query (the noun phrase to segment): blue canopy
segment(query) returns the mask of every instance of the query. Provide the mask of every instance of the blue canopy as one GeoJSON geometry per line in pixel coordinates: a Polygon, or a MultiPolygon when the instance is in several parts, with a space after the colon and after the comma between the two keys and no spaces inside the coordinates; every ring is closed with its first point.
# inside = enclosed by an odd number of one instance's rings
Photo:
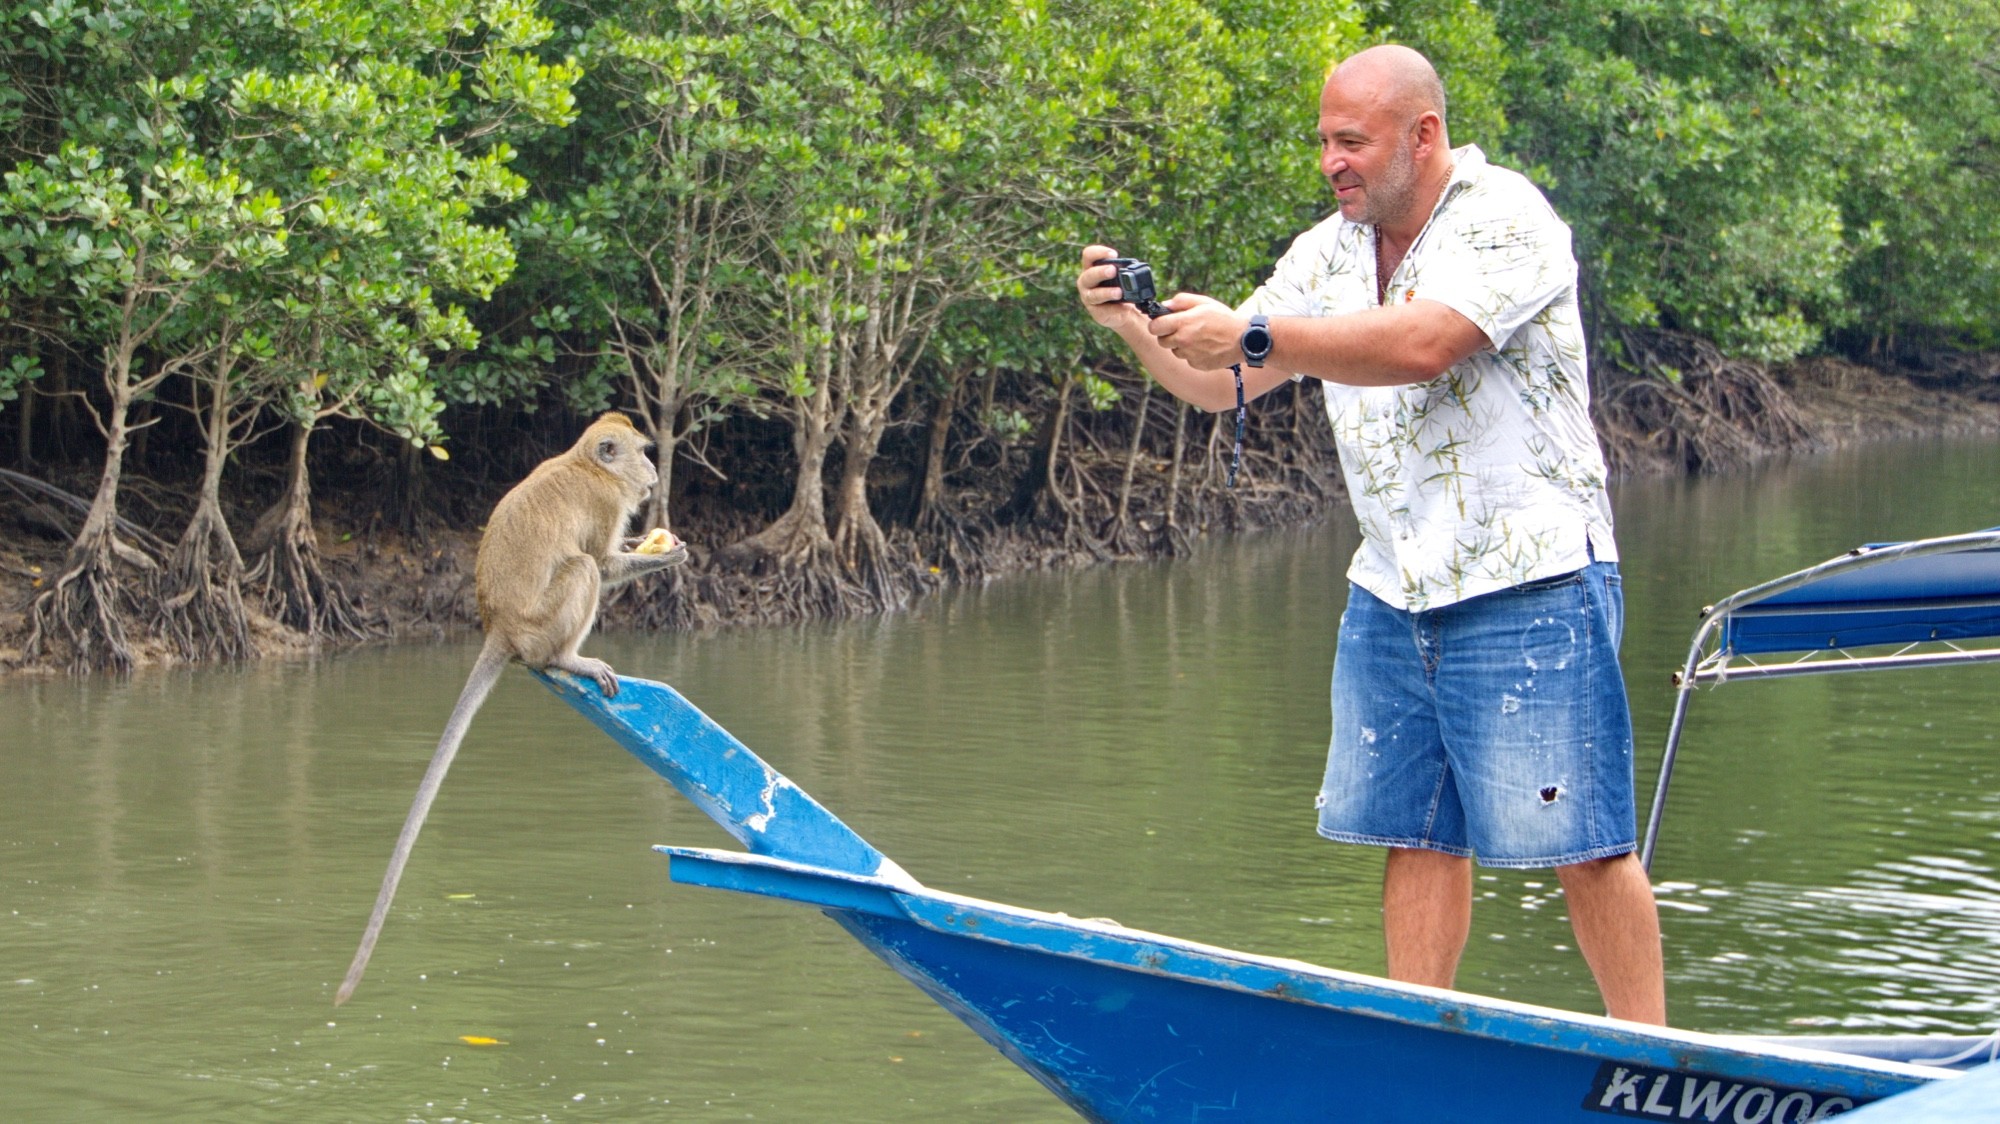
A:
{"type": "MultiPolygon", "coordinates": [[[[1825,572],[1801,584],[1728,608],[1720,640],[1721,651],[1741,655],[1857,648],[1875,645],[2000,637],[2000,545],[1936,554],[1901,555],[1870,566],[1870,555],[1906,544],[1872,544],[1805,573],[1825,572]]],[[[2000,535],[2000,527],[1982,534],[2000,535]]]]}
{"type": "Polygon", "coordinates": [[[1641,850],[1642,862],[1650,868],[1689,702],[1696,686],[1736,680],[2000,661],[2000,646],[1962,647],[1962,642],[2000,640],[2000,527],[1983,531],[1903,543],[1864,545],[1825,562],[1732,594],[1704,610],[1682,670],[1676,674],[1677,697],[1641,850]],[[1780,655],[1797,658],[1760,663],[1751,657],[1780,655]],[[1901,646],[1884,654],[1882,646],[1901,646]]]}

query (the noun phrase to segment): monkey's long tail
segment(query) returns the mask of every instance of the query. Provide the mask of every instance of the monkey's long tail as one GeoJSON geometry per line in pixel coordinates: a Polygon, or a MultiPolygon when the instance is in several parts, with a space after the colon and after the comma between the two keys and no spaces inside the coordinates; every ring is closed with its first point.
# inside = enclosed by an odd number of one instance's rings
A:
{"type": "Polygon", "coordinates": [[[336,1008],[348,1000],[362,978],[396,892],[404,868],[430,808],[472,720],[510,660],[503,648],[489,642],[481,651],[442,734],[402,828],[361,942],[334,1000],[336,1008]]]}

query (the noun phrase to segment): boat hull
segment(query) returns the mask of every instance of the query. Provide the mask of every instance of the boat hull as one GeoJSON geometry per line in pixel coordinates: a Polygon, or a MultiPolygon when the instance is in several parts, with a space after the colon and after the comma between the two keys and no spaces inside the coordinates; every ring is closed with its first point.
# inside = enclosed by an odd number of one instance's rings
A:
{"type": "Polygon", "coordinates": [[[770,896],[820,907],[855,938],[1087,1119],[1099,1121],[1605,1121],[1608,1117],[1777,1124],[1823,1119],[1924,1084],[1945,1071],[1785,1046],[1761,1040],[1692,1034],[1421,987],[1194,943],[1152,933],[731,852],[664,847],[676,882],[770,896]]]}
{"type": "Polygon", "coordinates": [[[748,852],[662,847],[677,882],[774,897],[818,908],[1088,1120],[1124,1121],[1600,1122],[1609,1117],[1739,1124],[1804,1124],[1956,1075],[1953,1070],[1763,1040],[1671,1030],[1413,985],[936,891],[922,885],[668,686],[624,678],[614,700],[572,676],[542,674],[550,687],[724,827],[748,852]]]}

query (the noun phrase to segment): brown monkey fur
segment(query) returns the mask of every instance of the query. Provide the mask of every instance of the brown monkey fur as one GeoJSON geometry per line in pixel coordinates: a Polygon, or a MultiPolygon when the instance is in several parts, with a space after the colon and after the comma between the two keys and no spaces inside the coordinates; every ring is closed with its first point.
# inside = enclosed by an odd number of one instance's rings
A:
{"type": "Polygon", "coordinates": [[[486,640],[444,730],[403,826],[361,943],[335,998],[336,1007],[349,999],[364,972],[418,833],[471,721],[506,666],[515,658],[531,668],[562,670],[594,680],[608,698],[619,692],[615,673],[605,661],[579,656],[579,648],[593,626],[601,590],[685,562],[686,548],[678,543],[664,553],[634,553],[623,538],[627,525],[659,479],[648,453],[650,443],[622,413],[610,412],[595,420],[572,448],[542,463],[498,501],[482,537],[475,562],[475,593],[486,640]]]}

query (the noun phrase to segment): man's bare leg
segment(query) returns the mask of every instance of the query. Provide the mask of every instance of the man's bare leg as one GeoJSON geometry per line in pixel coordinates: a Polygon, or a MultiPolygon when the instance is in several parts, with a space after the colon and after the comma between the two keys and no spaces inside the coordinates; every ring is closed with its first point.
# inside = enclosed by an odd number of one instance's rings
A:
{"type": "Polygon", "coordinates": [[[1597,982],[1609,1014],[1616,1018],[1665,1026],[1666,1020],[1662,950],[1657,908],[1650,882],[1635,853],[1561,867],[1555,870],[1563,886],[1577,943],[1597,982]]]}
{"type": "Polygon", "coordinates": [[[1472,860],[1422,849],[1391,848],[1384,873],[1383,910],[1388,976],[1394,980],[1450,988],[1469,934],[1471,912],[1472,860]]]}

